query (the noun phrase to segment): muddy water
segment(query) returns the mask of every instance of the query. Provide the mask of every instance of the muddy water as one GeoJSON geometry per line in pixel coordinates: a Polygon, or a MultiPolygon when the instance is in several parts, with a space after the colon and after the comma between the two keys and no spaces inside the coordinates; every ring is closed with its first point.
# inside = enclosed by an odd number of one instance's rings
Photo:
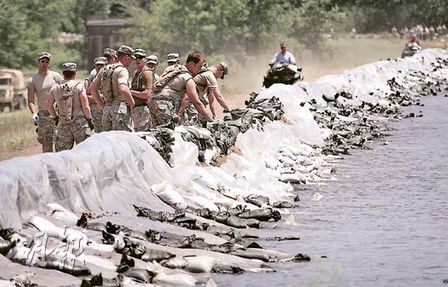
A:
{"type": "Polygon", "coordinates": [[[292,254],[305,253],[311,256],[312,262],[271,264],[278,272],[236,275],[220,275],[215,278],[218,286],[442,286],[448,277],[448,97],[439,96],[424,98],[425,107],[410,107],[407,112],[422,112],[424,116],[420,118],[410,118],[391,123],[394,130],[393,135],[383,139],[371,146],[372,150],[355,151],[338,164],[337,175],[338,180],[319,187],[302,188],[297,192],[303,196],[299,206],[293,212],[297,226],[277,226],[270,231],[273,235],[287,232],[301,237],[300,241],[260,242],[263,247],[285,251],[292,254]],[[316,190],[324,197],[318,202],[309,201],[316,190]]]}

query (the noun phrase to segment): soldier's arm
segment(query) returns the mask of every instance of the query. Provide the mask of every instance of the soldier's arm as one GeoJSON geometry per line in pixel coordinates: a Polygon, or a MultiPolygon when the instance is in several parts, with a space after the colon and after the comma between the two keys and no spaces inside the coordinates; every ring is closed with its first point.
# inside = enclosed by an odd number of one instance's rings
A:
{"type": "Polygon", "coordinates": [[[88,88],[88,92],[92,95],[95,102],[98,108],[101,110],[104,108],[104,103],[98,92],[98,90],[100,86],[100,81],[99,77],[96,77],[93,82],[92,82],[88,88]]]}
{"type": "Polygon", "coordinates": [[[183,123],[183,120],[186,107],[189,101],[189,97],[188,97],[187,93],[183,93],[182,99],[180,104],[179,109],[177,113],[177,115],[180,121],[180,124],[183,123]]]}
{"type": "Polygon", "coordinates": [[[186,90],[189,99],[195,107],[199,113],[203,115],[207,120],[208,121],[213,121],[213,117],[211,113],[208,111],[200,100],[196,90],[196,85],[193,79],[188,80],[188,81],[186,85],[186,90]]]}
{"type": "Polygon", "coordinates": [[[227,104],[218,87],[214,87],[216,88],[210,88],[211,91],[213,95],[216,99],[219,104],[225,109],[227,110],[229,109],[229,105],[227,104]]]}
{"type": "Polygon", "coordinates": [[[83,88],[80,94],[80,99],[83,112],[86,119],[92,119],[92,117],[89,103],[85,88],[84,90],[83,88]]]}
{"type": "Polygon", "coordinates": [[[30,85],[27,89],[27,94],[28,106],[31,113],[34,114],[36,113],[35,98],[35,91],[34,86],[30,85]]]}
{"type": "Polygon", "coordinates": [[[53,89],[51,89],[49,93],[49,96],[47,102],[47,108],[50,114],[50,115],[53,119],[57,117],[57,115],[54,108],[55,99],[53,93],[53,89]]]}
{"type": "Polygon", "coordinates": [[[118,87],[118,89],[120,93],[123,100],[127,103],[131,110],[132,109],[135,107],[135,102],[132,96],[131,92],[129,88],[126,84],[119,84],[118,87]]]}
{"type": "Polygon", "coordinates": [[[207,94],[208,101],[211,113],[212,113],[214,119],[216,119],[216,113],[215,98],[212,92],[209,90],[207,94]]]}

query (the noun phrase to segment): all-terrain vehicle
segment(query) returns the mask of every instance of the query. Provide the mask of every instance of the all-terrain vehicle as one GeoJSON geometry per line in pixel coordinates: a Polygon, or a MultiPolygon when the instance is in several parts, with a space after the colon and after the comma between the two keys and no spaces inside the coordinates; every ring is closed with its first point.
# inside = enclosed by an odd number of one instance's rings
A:
{"type": "Polygon", "coordinates": [[[283,62],[279,62],[273,64],[264,77],[263,86],[267,88],[276,83],[290,84],[290,85],[300,80],[303,80],[302,72],[302,68],[301,68],[296,65],[283,62]]]}
{"type": "Polygon", "coordinates": [[[402,52],[401,57],[403,58],[412,56],[417,53],[421,51],[422,50],[421,46],[420,46],[416,43],[407,43],[405,47],[402,52]]]}

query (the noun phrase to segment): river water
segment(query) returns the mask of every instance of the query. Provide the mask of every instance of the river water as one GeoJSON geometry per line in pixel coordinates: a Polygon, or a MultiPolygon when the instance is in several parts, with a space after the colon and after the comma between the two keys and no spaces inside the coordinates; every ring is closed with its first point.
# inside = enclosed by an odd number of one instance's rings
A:
{"type": "Polygon", "coordinates": [[[219,286],[442,286],[448,275],[448,97],[439,96],[423,98],[424,106],[409,107],[405,113],[422,111],[423,117],[409,118],[389,123],[393,129],[392,136],[386,137],[371,145],[372,150],[357,150],[337,164],[336,180],[317,187],[299,187],[298,193],[302,196],[299,207],[291,210],[297,224],[292,226],[272,225],[271,236],[287,233],[299,236],[301,240],[276,242],[268,241],[259,242],[264,248],[284,251],[290,254],[305,253],[312,257],[310,262],[269,264],[277,271],[269,273],[247,273],[240,275],[220,275],[213,277],[219,286]],[[319,192],[323,197],[319,202],[310,201],[314,192],[319,192]]]}

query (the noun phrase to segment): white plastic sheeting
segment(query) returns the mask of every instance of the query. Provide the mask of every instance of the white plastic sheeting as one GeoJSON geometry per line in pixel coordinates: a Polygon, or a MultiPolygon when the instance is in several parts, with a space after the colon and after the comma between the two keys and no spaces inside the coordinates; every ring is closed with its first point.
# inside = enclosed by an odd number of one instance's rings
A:
{"type": "MultiPolygon", "coordinates": [[[[276,85],[261,92],[259,98],[279,97],[284,104],[287,122],[280,121],[266,124],[263,131],[251,130],[238,136],[236,144],[243,154],[230,154],[224,164],[219,167],[196,167],[197,149],[193,144],[184,142],[177,132],[172,157],[173,168],[169,166],[151,146],[136,134],[124,132],[110,132],[94,135],[70,151],[16,158],[0,163],[0,226],[18,228],[35,214],[44,213],[48,203],[57,203],[78,214],[85,211],[101,213],[118,213],[128,215],[135,215],[133,204],[144,206],[159,211],[172,211],[172,207],[184,207],[188,205],[216,210],[239,203],[246,196],[253,194],[268,196],[272,201],[287,198],[292,185],[278,182],[279,175],[274,169],[280,151],[294,152],[310,158],[312,151],[308,145],[321,145],[328,132],[320,129],[314,120],[306,102],[314,98],[319,105],[326,106],[321,95],[330,95],[347,90],[355,97],[345,102],[356,104],[361,100],[380,101],[391,91],[386,82],[400,71],[428,71],[432,69],[431,63],[439,56],[447,57],[446,52],[436,49],[426,50],[411,58],[383,61],[365,65],[341,75],[325,77],[313,83],[304,82],[294,86],[276,85]]],[[[311,161],[317,167],[325,162],[325,156],[315,154],[311,161]]]]}

